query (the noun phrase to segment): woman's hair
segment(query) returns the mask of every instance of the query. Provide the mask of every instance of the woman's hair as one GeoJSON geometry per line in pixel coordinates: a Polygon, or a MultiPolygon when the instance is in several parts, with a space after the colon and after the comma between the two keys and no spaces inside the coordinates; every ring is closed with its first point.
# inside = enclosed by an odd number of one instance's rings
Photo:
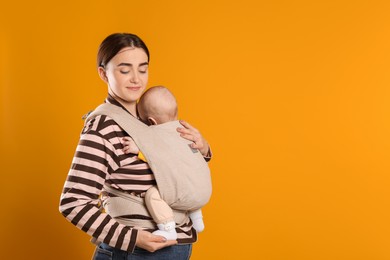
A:
{"type": "Polygon", "coordinates": [[[135,47],[143,49],[146,53],[149,61],[150,58],[148,49],[145,43],[137,35],[126,33],[114,33],[105,38],[101,44],[100,44],[97,56],[97,67],[105,67],[110,60],[122,49],[128,47],[135,47]]]}

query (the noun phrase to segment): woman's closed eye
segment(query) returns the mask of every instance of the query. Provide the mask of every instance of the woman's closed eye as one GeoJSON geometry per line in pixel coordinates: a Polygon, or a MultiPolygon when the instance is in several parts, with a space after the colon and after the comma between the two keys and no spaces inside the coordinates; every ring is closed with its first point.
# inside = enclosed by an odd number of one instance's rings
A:
{"type": "MultiPolygon", "coordinates": [[[[131,71],[129,70],[125,70],[127,71],[123,70],[120,70],[120,73],[123,74],[127,74],[131,71]]],[[[143,70],[139,70],[138,72],[142,74],[143,74],[147,73],[147,69],[143,70]]]]}

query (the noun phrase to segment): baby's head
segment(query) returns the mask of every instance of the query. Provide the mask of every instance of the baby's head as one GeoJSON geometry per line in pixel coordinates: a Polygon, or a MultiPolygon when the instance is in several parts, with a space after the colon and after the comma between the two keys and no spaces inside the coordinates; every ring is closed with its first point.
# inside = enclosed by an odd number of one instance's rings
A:
{"type": "Polygon", "coordinates": [[[176,100],[172,93],[166,88],[162,86],[156,86],[148,89],[141,97],[137,105],[138,114],[142,121],[150,125],[155,125],[165,123],[171,121],[177,120],[177,105],[176,100]]]}

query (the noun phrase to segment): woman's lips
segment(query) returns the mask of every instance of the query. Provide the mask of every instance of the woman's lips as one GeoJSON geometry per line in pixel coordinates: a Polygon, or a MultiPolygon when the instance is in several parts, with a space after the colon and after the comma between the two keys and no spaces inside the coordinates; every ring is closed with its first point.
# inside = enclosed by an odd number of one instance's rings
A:
{"type": "Polygon", "coordinates": [[[137,91],[142,87],[138,86],[135,86],[133,87],[125,87],[128,89],[133,91],[137,91]]]}

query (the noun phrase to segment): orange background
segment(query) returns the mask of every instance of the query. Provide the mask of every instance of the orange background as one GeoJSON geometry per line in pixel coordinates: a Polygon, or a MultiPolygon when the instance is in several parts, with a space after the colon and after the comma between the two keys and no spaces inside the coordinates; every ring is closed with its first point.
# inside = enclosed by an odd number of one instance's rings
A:
{"type": "Polygon", "coordinates": [[[170,88],[178,98],[180,116],[198,128],[212,145],[214,157],[210,165],[213,175],[214,193],[211,201],[204,209],[206,228],[195,245],[192,259],[314,259],[390,259],[390,205],[389,201],[390,97],[390,1],[205,1],[110,1],[92,0],[63,2],[42,0],[38,1],[9,1],[2,3],[0,19],[1,149],[1,237],[0,244],[2,259],[89,259],[94,249],[87,236],[65,220],[58,211],[59,198],[77,143],[82,124],[81,116],[102,102],[106,96],[106,87],[97,74],[95,66],[96,51],[103,38],[114,32],[132,32],[144,39],[151,52],[150,85],[163,84],[170,88]]]}

